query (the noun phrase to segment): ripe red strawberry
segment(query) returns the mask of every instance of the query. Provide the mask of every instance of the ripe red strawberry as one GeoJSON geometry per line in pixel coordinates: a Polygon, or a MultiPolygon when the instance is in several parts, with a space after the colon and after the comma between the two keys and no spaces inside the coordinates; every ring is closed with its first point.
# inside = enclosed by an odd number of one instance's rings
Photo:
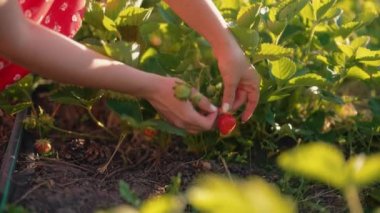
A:
{"type": "Polygon", "coordinates": [[[36,141],[34,145],[34,148],[37,153],[42,155],[50,153],[52,151],[52,147],[50,141],[47,139],[40,139],[36,141]]]}
{"type": "Polygon", "coordinates": [[[217,125],[219,130],[222,136],[223,135],[227,135],[229,134],[235,129],[236,125],[236,120],[234,116],[230,114],[226,113],[225,113],[218,115],[217,125]]]}
{"type": "Polygon", "coordinates": [[[148,141],[152,141],[155,136],[157,135],[158,131],[156,129],[148,127],[149,128],[145,128],[143,131],[144,138],[148,141]]]}

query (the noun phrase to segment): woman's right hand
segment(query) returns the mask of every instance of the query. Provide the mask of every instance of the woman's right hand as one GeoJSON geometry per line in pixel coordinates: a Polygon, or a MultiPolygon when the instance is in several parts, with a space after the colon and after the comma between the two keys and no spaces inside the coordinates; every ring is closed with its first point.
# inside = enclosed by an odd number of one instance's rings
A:
{"type": "Polygon", "coordinates": [[[190,101],[182,101],[176,98],[173,89],[173,87],[178,83],[184,82],[178,78],[166,77],[160,77],[156,82],[152,82],[158,90],[154,93],[149,94],[144,98],[149,101],[152,105],[159,113],[162,117],[177,127],[185,129],[188,132],[192,134],[197,134],[203,131],[211,130],[213,126],[218,113],[216,107],[211,104],[207,98],[199,93],[194,89],[192,90],[200,96],[200,100],[197,107],[204,113],[198,112],[190,101]]]}

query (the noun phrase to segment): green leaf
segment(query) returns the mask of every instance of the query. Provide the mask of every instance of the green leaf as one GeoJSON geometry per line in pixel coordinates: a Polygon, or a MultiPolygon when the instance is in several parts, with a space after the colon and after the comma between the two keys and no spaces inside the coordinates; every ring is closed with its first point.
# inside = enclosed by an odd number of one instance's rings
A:
{"type": "Polygon", "coordinates": [[[365,1],[367,2],[363,2],[362,7],[363,7],[362,11],[363,11],[357,18],[359,21],[363,23],[363,25],[367,25],[371,23],[377,18],[379,17],[379,14],[377,8],[378,8],[378,4],[375,3],[370,1],[365,1]]]}
{"type": "Polygon", "coordinates": [[[372,75],[372,79],[375,83],[380,85],[380,71],[377,72],[372,75]]]}
{"type": "Polygon", "coordinates": [[[347,57],[345,53],[335,52],[333,52],[332,56],[334,61],[336,65],[343,67],[345,66],[347,59],[347,57]]]}
{"type": "Polygon", "coordinates": [[[310,114],[310,115],[306,120],[304,124],[309,130],[314,132],[316,133],[320,133],[324,125],[326,114],[325,112],[321,110],[318,110],[314,112],[310,114]]]}
{"type": "Polygon", "coordinates": [[[168,23],[175,26],[179,26],[182,22],[182,20],[170,9],[168,5],[162,2],[157,6],[158,11],[163,19],[168,23]]]}
{"type": "Polygon", "coordinates": [[[118,31],[116,27],[116,26],[115,22],[111,19],[105,16],[102,22],[103,22],[103,27],[104,25],[105,29],[111,32],[117,33],[118,31]]]}
{"type": "MultiPolygon", "coordinates": [[[[316,19],[318,20],[322,20],[328,11],[336,4],[337,0],[326,0],[328,1],[323,1],[323,3],[321,3],[317,9],[315,8],[316,13],[315,16],[316,14],[316,19]]],[[[312,1],[315,2],[317,1],[312,1]]],[[[316,0],[318,1],[320,0],[316,0]]],[[[320,2],[322,2],[321,0],[320,2]]]]}
{"type": "Polygon", "coordinates": [[[107,2],[105,10],[105,15],[111,19],[114,20],[118,17],[119,13],[125,8],[127,1],[128,0],[107,0],[107,2]]]}
{"type": "Polygon", "coordinates": [[[6,114],[14,114],[24,110],[32,106],[33,103],[30,95],[31,95],[33,88],[33,77],[32,75],[28,75],[16,83],[8,87],[2,91],[0,93],[0,109],[4,110],[6,114]]]}
{"type": "Polygon", "coordinates": [[[139,206],[141,202],[139,198],[136,195],[131,189],[129,185],[129,184],[122,180],[120,180],[119,183],[119,191],[120,195],[124,200],[130,204],[135,207],[137,207],[139,206]]]}
{"type": "Polygon", "coordinates": [[[121,116],[127,116],[132,118],[137,122],[139,123],[143,121],[143,116],[141,111],[141,107],[138,101],[136,100],[123,101],[115,100],[108,100],[107,102],[107,106],[112,110],[117,113],[121,116]]]}
{"type": "Polygon", "coordinates": [[[307,4],[301,11],[300,13],[301,17],[304,17],[302,18],[307,19],[311,21],[315,21],[315,18],[313,8],[311,4],[307,4]]]}
{"type": "Polygon", "coordinates": [[[219,10],[230,9],[236,10],[240,8],[241,4],[241,1],[239,0],[214,0],[214,4],[215,3],[219,10]]]}
{"type": "Polygon", "coordinates": [[[109,100],[128,101],[137,101],[137,98],[127,94],[113,91],[111,90],[103,90],[104,94],[105,95],[103,96],[109,100]]]}
{"type": "Polygon", "coordinates": [[[75,105],[81,106],[86,108],[91,106],[93,105],[102,98],[104,94],[103,91],[97,90],[96,89],[84,88],[76,86],[64,85],[59,88],[50,95],[50,99],[55,102],[64,104],[75,105]]]}
{"type": "Polygon", "coordinates": [[[159,59],[159,55],[156,49],[152,48],[150,48],[145,51],[140,60],[141,67],[144,71],[149,72],[155,73],[161,75],[165,75],[167,74],[167,70],[164,69],[160,63],[158,57],[159,59]]]}
{"type": "Polygon", "coordinates": [[[277,15],[277,19],[281,21],[284,20],[289,20],[293,19],[296,15],[300,13],[300,11],[311,1],[309,0],[293,0],[291,1],[283,1],[283,3],[278,7],[280,7],[278,12],[277,15]]]}
{"type": "Polygon", "coordinates": [[[349,35],[360,27],[361,27],[361,23],[360,22],[352,21],[353,22],[349,22],[344,24],[338,29],[337,33],[343,37],[345,38],[349,36],[349,35]]]}
{"type": "Polygon", "coordinates": [[[356,79],[365,80],[370,79],[370,75],[362,69],[356,66],[354,66],[349,69],[347,73],[347,77],[356,79]]]}
{"type": "Polygon", "coordinates": [[[338,37],[334,39],[335,43],[340,50],[347,56],[350,58],[354,55],[355,49],[352,47],[348,45],[346,45],[345,41],[342,37],[338,37]]]}
{"type": "Polygon", "coordinates": [[[292,77],[293,77],[297,70],[296,69],[296,64],[291,60],[287,58],[281,58],[280,60],[272,61],[271,64],[271,72],[273,76],[277,79],[282,81],[290,79],[292,77]]]}
{"type": "Polygon", "coordinates": [[[264,212],[279,213],[296,212],[296,205],[289,198],[282,196],[279,190],[273,185],[267,183],[260,178],[256,177],[251,178],[245,181],[236,181],[234,182],[228,179],[213,175],[208,175],[197,179],[196,183],[187,192],[187,197],[191,205],[201,212],[218,213],[244,212],[257,213],[264,212]]]}
{"type": "Polygon", "coordinates": [[[356,56],[356,60],[360,61],[359,62],[369,66],[380,66],[380,50],[376,51],[373,51],[366,48],[360,47],[357,49],[356,56]]]}
{"type": "Polygon", "coordinates": [[[351,181],[353,181],[355,185],[360,186],[366,186],[373,183],[378,182],[380,181],[380,154],[376,154],[368,156],[367,156],[363,155],[359,155],[351,158],[348,162],[348,165],[351,177],[351,181]]]}
{"type": "Polygon", "coordinates": [[[293,49],[289,48],[285,48],[279,45],[271,44],[267,43],[263,43],[260,45],[260,49],[253,57],[254,61],[257,62],[266,59],[273,60],[277,60],[283,57],[288,57],[292,56],[293,52],[293,49]]]}
{"type": "Polygon", "coordinates": [[[287,93],[283,92],[285,93],[273,94],[271,94],[267,100],[267,102],[272,102],[280,100],[285,98],[291,95],[292,94],[287,93]]]}
{"type": "Polygon", "coordinates": [[[179,213],[183,212],[185,205],[185,204],[182,199],[178,197],[170,195],[160,195],[162,196],[157,196],[149,199],[145,202],[142,205],[140,211],[142,213],[179,213]]]}
{"type": "Polygon", "coordinates": [[[346,186],[347,180],[347,174],[345,166],[345,160],[343,155],[340,150],[333,146],[322,142],[314,142],[306,145],[302,145],[284,153],[279,156],[278,161],[279,166],[286,171],[293,173],[315,180],[325,183],[340,189],[346,186]]]}
{"type": "Polygon", "coordinates": [[[309,73],[304,75],[295,77],[289,80],[289,85],[298,86],[322,86],[326,84],[327,82],[327,80],[321,76],[317,74],[313,73],[309,73]]]}
{"type": "Polygon", "coordinates": [[[325,90],[321,90],[319,96],[320,94],[320,97],[324,100],[335,104],[342,105],[344,104],[344,102],[342,98],[338,96],[337,96],[330,92],[325,90]]]}
{"type": "Polygon", "coordinates": [[[374,116],[375,115],[380,115],[380,98],[371,98],[368,103],[369,106],[374,116]]]}
{"type": "Polygon", "coordinates": [[[178,128],[170,124],[165,121],[161,120],[154,119],[152,120],[147,120],[140,124],[141,128],[147,127],[151,127],[165,133],[172,134],[184,137],[185,136],[187,135],[185,131],[185,130],[178,128]]]}
{"type": "Polygon", "coordinates": [[[140,46],[135,43],[130,43],[122,41],[118,41],[114,43],[109,43],[103,42],[103,45],[104,49],[108,56],[114,59],[129,65],[137,65],[140,52],[139,51],[139,47],[140,46]]]}
{"type": "Polygon", "coordinates": [[[324,17],[320,19],[320,22],[328,21],[334,19],[336,19],[343,15],[344,11],[342,9],[338,8],[334,8],[330,10],[323,16],[324,17]]]}
{"type": "Polygon", "coordinates": [[[361,36],[356,38],[351,42],[350,46],[354,49],[356,50],[361,47],[366,47],[369,43],[371,39],[371,37],[369,36],[361,36]]]}
{"type": "Polygon", "coordinates": [[[251,51],[256,49],[259,43],[260,39],[259,33],[256,30],[248,29],[238,26],[233,26],[235,27],[230,27],[230,29],[234,35],[237,39],[242,48],[245,50],[251,51]]]}
{"type": "Polygon", "coordinates": [[[139,26],[143,24],[150,16],[152,11],[152,8],[147,8],[149,9],[144,8],[134,7],[128,7],[119,13],[119,14],[115,21],[118,27],[119,26],[139,26]]]}
{"type": "Polygon", "coordinates": [[[238,26],[245,28],[250,28],[257,18],[258,15],[262,5],[259,3],[257,4],[252,4],[248,6],[245,6],[240,9],[238,13],[236,22],[238,26]]]}
{"type": "Polygon", "coordinates": [[[330,63],[327,57],[322,55],[317,55],[316,59],[320,61],[321,62],[322,62],[327,65],[331,64],[330,63]]]}
{"type": "Polygon", "coordinates": [[[87,7],[86,12],[84,16],[84,20],[89,24],[99,29],[103,29],[103,21],[104,15],[102,6],[98,3],[96,2],[90,1],[87,7]]]}
{"type": "Polygon", "coordinates": [[[357,50],[356,54],[356,58],[357,60],[370,61],[380,60],[380,50],[378,51],[373,51],[366,48],[360,47],[357,50]]]}

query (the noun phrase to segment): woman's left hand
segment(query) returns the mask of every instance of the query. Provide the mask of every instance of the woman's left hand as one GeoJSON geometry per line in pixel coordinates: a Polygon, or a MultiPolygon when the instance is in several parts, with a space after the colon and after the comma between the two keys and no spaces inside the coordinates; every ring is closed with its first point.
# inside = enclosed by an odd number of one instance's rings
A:
{"type": "Polygon", "coordinates": [[[244,123],[248,121],[252,115],[258,103],[260,92],[260,76],[252,64],[250,64],[240,47],[238,45],[236,41],[231,39],[230,44],[222,47],[214,48],[214,53],[218,61],[219,69],[223,79],[224,85],[222,108],[222,112],[234,111],[245,104],[245,109],[242,115],[242,122],[244,123]]]}

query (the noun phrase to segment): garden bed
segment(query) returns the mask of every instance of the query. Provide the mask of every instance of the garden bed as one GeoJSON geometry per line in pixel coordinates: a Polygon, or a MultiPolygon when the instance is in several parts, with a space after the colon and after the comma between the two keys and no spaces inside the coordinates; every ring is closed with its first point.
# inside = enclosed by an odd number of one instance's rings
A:
{"type": "MultiPolygon", "coordinates": [[[[265,169],[258,166],[266,163],[260,155],[254,154],[247,164],[240,164],[226,163],[222,158],[209,160],[187,151],[180,138],[175,138],[165,151],[149,142],[130,137],[122,145],[104,174],[99,173],[98,168],[105,163],[116,146],[116,142],[103,141],[98,139],[83,139],[76,137],[63,136],[62,134],[54,133],[49,137],[52,141],[54,153],[51,157],[36,156],[33,146],[37,135],[33,132],[24,131],[22,145],[17,163],[17,167],[13,175],[11,192],[9,203],[17,204],[33,212],[93,212],[99,209],[105,209],[125,203],[119,192],[119,181],[122,180],[128,183],[137,196],[143,200],[152,196],[165,193],[172,185],[174,177],[180,177],[180,190],[185,190],[196,177],[204,173],[217,173],[225,175],[231,174],[238,177],[244,177],[256,175],[262,177],[271,182],[280,182],[281,175],[274,169],[265,169]]],[[[341,211],[345,205],[344,201],[337,191],[317,185],[313,185],[307,188],[303,188],[303,200],[300,207],[301,212],[318,209],[323,209],[335,212],[341,211]]],[[[79,130],[96,135],[98,131],[92,132],[95,128],[91,123],[83,122],[78,125],[77,120],[84,116],[80,108],[72,106],[54,106],[45,101],[45,109],[55,111],[55,122],[60,123],[65,123],[66,128],[79,130]]],[[[110,115],[109,111],[105,110],[103,103],[94,108],[96,116],[106,115],[110,115]]],[[[289,184],[298,185],[299,183],[294,182],[289,184]]]]}

